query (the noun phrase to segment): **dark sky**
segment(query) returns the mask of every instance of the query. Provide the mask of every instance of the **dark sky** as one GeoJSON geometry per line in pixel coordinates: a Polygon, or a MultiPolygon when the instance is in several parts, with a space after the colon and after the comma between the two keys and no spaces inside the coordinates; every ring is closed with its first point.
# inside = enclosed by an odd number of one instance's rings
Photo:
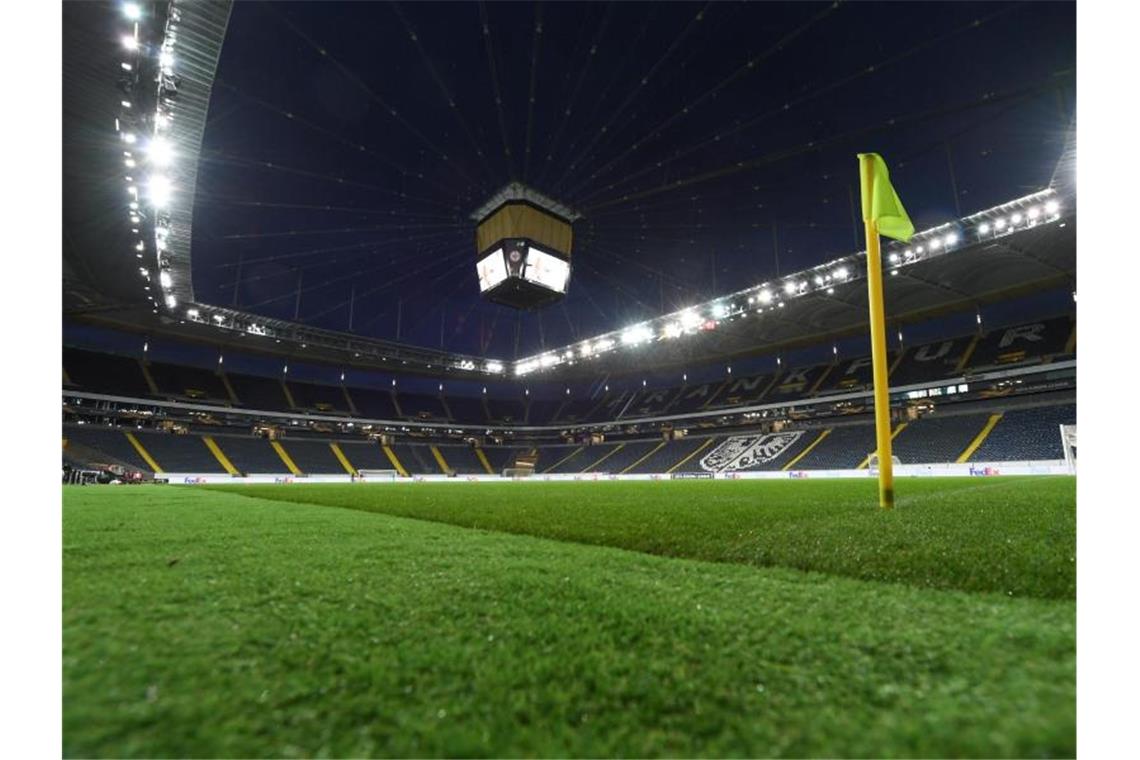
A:
{"type": "Polygon", "coordinates": [[[665,3],[284,3],[236,2],[220,63],[203,146],[194,229],[194,284],[198,299],[335,329],[348,328],[350,301],[355,332],[403,341],[507,358],[562,344],[756,283],[773,273],[806,267],[861,248],[852,213],[859,150],[879,151],[918,229],[1042,188],[1050,180],[1075,103],[1075,6],[1070,3],[665,3]],[[474,234],[467,214],[513,178],[579,209],[570,290],[563,304],[525,314],[481,301],[474,272],[474,234]]]}

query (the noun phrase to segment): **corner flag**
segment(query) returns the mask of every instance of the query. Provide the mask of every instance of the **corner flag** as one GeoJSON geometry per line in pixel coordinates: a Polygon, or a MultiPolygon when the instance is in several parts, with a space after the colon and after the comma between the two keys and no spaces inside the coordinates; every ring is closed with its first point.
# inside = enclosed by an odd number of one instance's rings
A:
{"type": "Polygon", "coordinates": [[[857,154],[861,162],[865,160],[871,164],[870,188],[865,177],[862,192],[862,212],[864,220],[872,220],[876,222],[879,234],[904,242],[908,241],[914,233],[914,227],[890,181],[888,169],[881,156],[877,153],[857,154]]]}
{"type": "Polygon", "coordinates": [[[914,234],[914,227],[890,181],[887,167],[881,156],[875,153],[859,153],[862,209],[866,235],[868,276],[868,290],[876,428],[877,454],[879,469],[880,506],[886,510],[894,507],[894,499],[888,374],[886,354],[885,320],[881,254],[879,242],[879,234],[906,242],[914,234]]]}

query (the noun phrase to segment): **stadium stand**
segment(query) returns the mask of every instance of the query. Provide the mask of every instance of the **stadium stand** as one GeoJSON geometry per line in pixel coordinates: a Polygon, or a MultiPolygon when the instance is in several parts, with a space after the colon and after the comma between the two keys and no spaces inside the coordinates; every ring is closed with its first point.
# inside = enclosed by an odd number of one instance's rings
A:
{"type": "Polygon", "coordinates": [[[759,403],[772,383],[774,378],[770,373],[736,378],[723,383],[717,394],[706,404],[707,408],[719,408],[759,403]]]}
{"type": "Polygon", "coordinates": [[[126,436],[128,431],[118,428],[83,426],[68,426],[65,433],[67,438],[107,457],[110,463],[121,464],[146,472],[154,472],[149,464],[142,458],[126,436]]]}
{"type": "Polygon", "coordinates": [[[379,443],[372,441],[350,441],[338,440],[338,445],[355,470],[390,470],[394,468],[384,453],[379,443]]]}
{"type": "Polygon", "coordinates": [[[1059,430],[1061,424],[1076,424],[1076,406],[1072,404],[1008,410],[1004,413],[1001,419],[982,443],[967,460],[973,462],[989,462],[1046,459],[1062,459],[1064,455],[1059,430]]]}
{"type": "Polygon", "coordinates": [[[286,438],[280,442],[299,469],[305,474],[348,474],[344,467],[336,457],[330,446],[330,441],[309,440],[286,438]]]}
{"type": "Polygon", "coordinates": [[[328,414],[342,413],[347,414],[351,411],[344,393],[340,386],[315,384],[303,382],[287,381],[285,384],[297,409],[310,410],[328,414]]]}
{"type": "Polygon", "coordinates": [[[580,454],[567,462],[564,466],[569,468],[561,471],[573,473],[597,472],[601,473],[611,471],[607,460],[627,444],[614,443],[614,444],[607,443],[605,444],[596,444],[589,446],[580,454]]]}
{"type": "Polygon", "coordinates": [[[989,414],[968,414],[955,416],[945,416],[935,415],[911,421],[895,438],[892,444],[893,455],[903,464],[920,464],[955,462],[985,426],[989,418],[989,414]]]}
{"type": "Polygon", "coordinates": [[[549,473],[554,474],[579,472],[590,460],[586,446],[573,444],[561,446],[543,446],[538,448],[538,458],[536,470],[544,474],[549,473]]]}
{"type": "Polygon", "coordinates": [[[809,450],[821,435],[823,430],[788,430],[777,433],[759,433],[736,435],[715,438],[705,449],[685,463],[681,470],[686,472],[707,471],[771,471],[778,470],[795,461],[802,452],[809,450]]]}
{"type": "Polygon", "coordinates": [[[654,416],[664,414],[676,399],[682,388],[664,388],[662,389],[646,389],[637,393],[623,410],[620,417],[632,418],[654,416]]]}
{"type": "Polygon", "coordinates": [[[702,447],[708,445],[710,439],[699,437],[692,437],[664,442],[664,445],[654,449],[646,456],[638,462],[633,463],[627,471],[631,473],[665,473],[702,447]]]}
{"type": "Polygon", "coordinates": [[[975,341],[972,337],[945,340],[924,344],[906,351],[890,377],[892,385],[907,385],[939,380],[960,375],[959,364],[967,348],[975,341]]]}
{"type": "Polygon", "coordinates": [[[397,406],[404,418],[415,420],[446,420],[450,417],[440,397],[424,394],[419,394],[404,392],[396,392],[397,406]]]}
{"type": "Polygon", "coordinates": [[[262,438],[227,436],[217,436],[215,441],[228,458],[238,470],[244,473],[275,474],[289,473],[288,467],[280,458],[268,440],[262,438]]]}
{"type": "Polygon", "coordinates": [[[477,456],[474,448],[469,445],[440,445],[438,449],[451,470],[458,474],[488,474],[477,456]]]}
{"type": "Polygon", "coordinates": [[[485,398],[487,416],[490,421],[496,423],[521,424],[527,416],[527,407],[523,401],[514,399],[499,399],[485,398]]]}
{"type": "Polygon", "coordinates": [[[670,410],[671,413],[685,413],[696,412],[707,404],[718,395],[723,387],[728,384],[727,380],[690,386],[686,384],[680,391],[670,410]]]}
{"type": "Polygon", "coordinates": [[[640,392],[628,390],[607,395],[604,401],[593,409],[586,418],[593,422],[600,422],[620,419],[624,416],[638,416],[629,412],[640,392]]]}
{"type": "Polygon", "coordinates": [[[447,396],[445,405],[450,412],[450,418],[459,423],[466,425],[482,425],[488,422],[486,408],[482,398],[476,398],[461,396],[447,396]]]}
{"type": "MultiPolygon", "coordinates": [[[[817,390],[817,395],[827,392],[842,393],[871,387],[873,381],[871,357],[869,355],[846,360],[838,361],[833,367],[817,390]]],[[[897,357],[897,352],[888,352],[887,363],[888,368],[895,364],[897,357]]]]}
{"type": "Polygon", "coordinates": [[[237,374],[229,374],[227,378],[237,397],[240,404],[247,408],[274,411],[290,411],[290,406],[284,390],[284,385],[279,379],[237,374]]]}
{"type": "Polygon", "coordinates": [[[594,471],[621,474],[660,446],[664,441],[658,440],[629,442],[619,445],[604,461],[594,468],[594,471]]]}
{"type": "Polygon", "coordinates": [[[397,420],[402,416],[398,413],[390,390],[384,389],[379,390],[358,388],[347,388],[348,393],[360,416],[371,419],[397,420]]]}
{"type": "Polygon", "coordinates": [[[876,447],[874,424],[854,424],[856,425],[837,426],[801,459],[793,466],[800,470],[819,469],[854,469],[864,462],[871,451],[876,447]]]}
{"type": "Polygon", "coordinates": [[[773,402],[790,400],[804,397],[812,394],[815,390],[827,377],[834,368],[834,364],[824,364],[807,367],[794,368],[780,375],[764,396],[764,400],[773,402]]]}
{"type": "Polygon", "coordinates": [[[566,402],[562,399],[552,400],[547,400],[534,400],[526,404],[524,421],[528,425],[541,425],[550,424],[556,415],[566,402]]]}
{"type": "Polygon", "coordinates": [[[501,474],[504,469],[515,466],[515,460],[518,450],[510,447],[502,446],[489,446],[482,449],[495,474],[501,474]]]}
{"type": "Polygon", "coordinates": [[[136,437],[164,472],[189,473],[224,473],[225,470],[209,450],[200,436],[196,435],[137,431],[136,437]]]}
{"type": "Polygon", "coordinates": [[[427,446],[406,444],[396,444],[390,447],[408,472],[413,475],[428,474],[441,474],[441,469],[432,456],[427,446]]]}
{"type": "Polygon", "coordinates": [[[581,422],[590,417],[593,410],[606,400],[600,397],[571,396],[569,400],[562,404],[552,417],[551,421],[556,423],[565,422],[581,422]]]}
{"type": "Polygon", "coordinates": [[[224,384],[217,373],[203,368],[182,366],[158,362],[148,362],[146,366],[161,395],[173,397],[207,401],[214,403],[229,403],[230,399],[224,384]]]}
{"type": "Polygon", "coordinates": [[[1072,321],[1070,317],[1064,316],[1051,319],[1028,323],[1012,327],[993,330],[979,341],[969,361],[969,366],[976,371],[985,369],[1039,361],[1049,355],[1062,353],[1071,333],[1072,321]]]}
{"type": "Polygon", "coordinates": [[[88,391],[117,395],[138,396],[146,396],[150,394],[150,389],[143,374],[139,360],[110,354],[92,352],[79,349],[64,348],[63,363],[68,376],[74,385],[88,391]]]}

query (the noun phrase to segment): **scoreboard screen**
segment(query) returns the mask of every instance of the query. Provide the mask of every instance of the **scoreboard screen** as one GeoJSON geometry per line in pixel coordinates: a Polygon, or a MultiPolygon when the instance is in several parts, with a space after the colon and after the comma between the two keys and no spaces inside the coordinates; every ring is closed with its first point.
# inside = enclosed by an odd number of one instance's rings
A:
{"type": "Polygon", "coordinates": [[[484,292],[494,287],[507,279],[508,274],[501,247],[489,254],[477,263],[477,271],[480,291],[484,292]]]}
{"type": "Polygon", "coordinates": [[[524,273],[524,278],[529,281],[560,293],[565,293],[570,271],[569,262],[529,246],[526,261],[526,267],[524,273]]]}

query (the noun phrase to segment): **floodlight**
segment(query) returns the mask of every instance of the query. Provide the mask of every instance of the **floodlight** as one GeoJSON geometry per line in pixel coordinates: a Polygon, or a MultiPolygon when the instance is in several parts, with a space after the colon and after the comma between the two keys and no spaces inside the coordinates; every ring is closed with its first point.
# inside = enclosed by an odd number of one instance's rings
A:
{"type": "Polygon", "coordinates": [[[170,69],[173,65],[174,61],[172,53],[168,51],[163,51],[160,53],[159,60],[160,66],[165,69],[170,69]]]}
{"type": "Polygon", "coordinates": [[[758,301],[762,304],[769,304],[772,300],[772,295],[770,291],[766,290],[761,290],[757,296],[758,301]]]}
{"type": "Polygon", "coordinates": [[[137,138],[133,133],[129,132],[125,132],[123,135],[123,139],[126,143],[130,144],[134,144],[137,138]]]}
{"type": "Polygon", "coordinates": [[[172,147],[170,143],[167,139],[160,137],[155,137],[150,142],[147,148],[148,158],[151,164],[157,166],[166,166],[170,164],[174,156],[172,147]]]}
{"type": "Polygon", "coordinates": [[[195,308],[192,308],[187,310],[187,316],[192,319],[197,319],[199,316],[199,310],[195,308]]]}
{"type": "Polygon", "coordinates": [[[1056,200],[1049,200],[1045,205],[1045,212],[1051,215],[1058,213],[1059,209],[1059,202],[1056,200]]]}
{"type": "Polygon", "coordinates": [[[126,18],[132,21],[136,21],[140,19],[141,15],[141,9],[139,5],[135,3],[129,2],[122,5],[122,12],[126,18]]]}
{"type": "Polygon", "coordinates": [[[672,339],[680,336],[682,332],[682,326],[678,323],[673,322],[666,325],[663,332],[665,338],[672,339]]]}
{"type": "Polygon", "coordinates": [[[823,277],[817,274],[814,278],[815,285],[818,286],[822,286],[824,282],[823,277]]]}
{"type": "Polygon", "coordinates": [[[701,320],[697,314],[691,311],[685,311],[680,316],[680,326],[686,330],[690,330],[700,326],[701,320]]]}
{"type": "Polygon", "coordinates": [[[621,338],[623,344],[628,345],[635,345],[650,339],[651,333],[648,327],[644,325],[639,325],[627,329],[622,333],[621,338]]]}
{"type": "Polygon", "coordinates": [[[159,275],[160,283],[164,289],[172,287],[172,280],[171,276],[169,272],[165,270],[162,270],[159,275]]]}
{"type": "Polygon", "coordinates": [[[1020,213],[1014,213],[1011,218],[1011,223],[1016,225],[1021,222],[1023,217],[1020,213]]]}
{"type": "Polygon", "coordinates": [[[491,361],[486,364],[485,368],[487,372],[497,374],[502,373],[504,368],[502,363],[497,361],[491,361]]]}
{"type": "Polygon", "coordinates": [[[594,352],[603,352],[611,349],[614,345],[614,341],[608,338],[597,341],[594,346],[594,352]]]}
{"type": "Polygon", "coordinates": [[[713,306],[712,311],[714,317],[719,319],[725,317],[728,311],[727,307],[722,303],[718,303],[713,306]]]}
{"type": "Polygon", "coordinates": [[[837,279],[844,280],[848,277],[848,271],[846,267],[842,267],[842,266],[833,271],[833,277],[837,279]]]}
{"type": "Polygon", "coordinates": [[[994,221],[994,225],[995,229],[999,231],[1003,230],[1007,226],[1007,222],[1004,218],[1000,218],[994,221]]]}
{"type": "Polygon", "coordinates": [[[1036,220],[1040,214],[1038,207],[1033,207],[1028,210],[1027,215],[1030,220],[1036,220]]]}
{"type": "Polygon", "coordinates": [[[833,287],[829,287],[826,292],[830,295],[830,294],[834,294],[834,292],[835,292],[833,287]]]}
{"type": "Polygon", "coordinates": [[[945,236],[943,240],[943,244],[948,247],[953,245],[958,242],[958,237],[957,233],[951,232],[945,236]]]}
{"type": "Polygon", "coordinates": [[[790,281],[785,283],[784,290],[787,295],[794,295],[796,291],[796,284],[790,281]]]}
{"type": "Polygon", "coordinates": [[[978,230],[979,234],[985,234],[989,233],[990,229],[990,225],[988,222],[984,222],[979,225],[978,230]]]}
{"type": "Polygon", "coordinates": [[[177,305],[177,301],[175,296],[171,294],[168,294],[165,299],[166,306],[172,309],[177,305]]]}
{"type": "Polygon", "coordinates": [[[141,252],[145,250],[145,245],[143,241],[138,241],[135,246],[136,250],[141,252]]]}
{"type": "Polygon", "coordinates": [[[171,181],[166,177],[162,175],[152,175],[149,180],[148,185],[148,189],[150,201],[155,207],[162,208],[169,204],[173,192],[171,181]]]}
{"type": "Polygon", "coordinates": [[[929,246],[931,250],[937,250],[941,246],[941,242],[939,238],[935,238],[929,242],[929,246]]]}
{"type": "Polygon", "coordinates": [[[138,40],[132,35],[125,35],[122,39],[122,44],[127,50],[134,51],[138,49],[138,40]]]}
{"type": "Polygon", "coordinates": [[[898,263],[900,256],[896,253],[893,252],[889,254],[888,258],[891,263],[898,263]]]}

